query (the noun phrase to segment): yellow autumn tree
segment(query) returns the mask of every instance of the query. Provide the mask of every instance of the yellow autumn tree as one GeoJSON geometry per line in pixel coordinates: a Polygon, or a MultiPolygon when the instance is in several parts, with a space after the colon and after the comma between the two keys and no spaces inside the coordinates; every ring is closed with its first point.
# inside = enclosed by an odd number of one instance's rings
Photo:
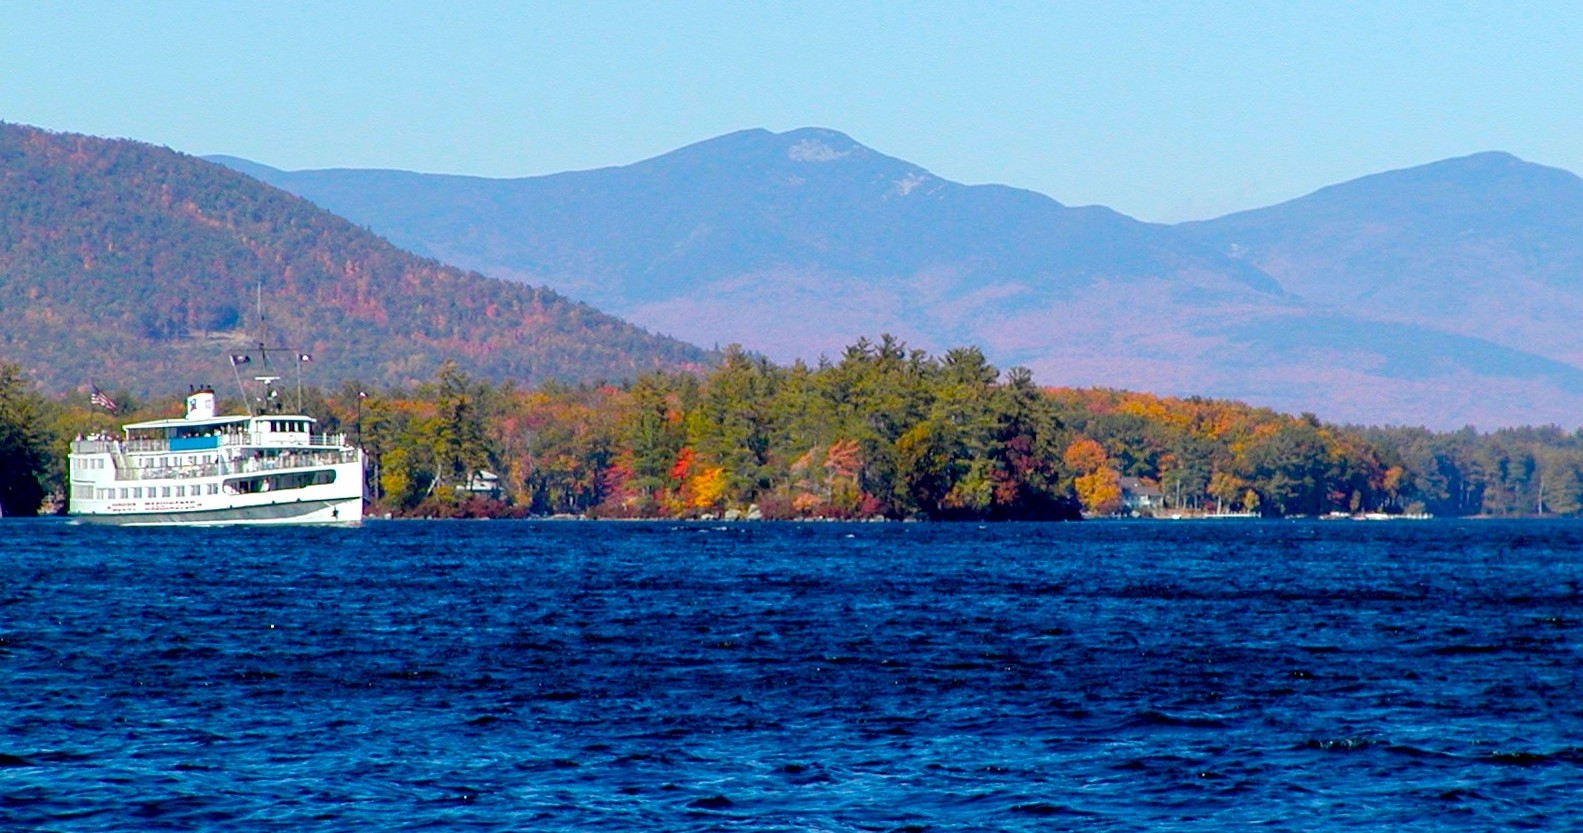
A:
{"type": "Polygon", "coordinates": [[[700,467],[691,477],[688,484],[688,491],[691,497],[689,503],[691,508],[701,510],[718,508],[727,488],[726,470],[722,467],[700,467]]]}
{"type": "Polygon", "coordinates": [[[1101,467],[1089,473],[1078,476],[1074,483],[1074,488],[1085,512],[1090,514],[1105,515],[1116,513],[1122,507],[1122,495],[1119,473],[1107,467],[1101,467]]]}

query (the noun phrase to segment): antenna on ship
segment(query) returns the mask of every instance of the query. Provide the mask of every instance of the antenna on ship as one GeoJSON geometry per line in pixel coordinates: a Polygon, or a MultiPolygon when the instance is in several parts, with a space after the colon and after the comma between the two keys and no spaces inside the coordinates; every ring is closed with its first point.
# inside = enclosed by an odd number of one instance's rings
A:
{"type": "MultiPolygon", "coordinates": [[[[262,305],[262,278],[255,283],[255,306],[258,335],[257,347],[260,355],[260,362],[267,370],[268,362],[267,351],[265,347],[265,320],[262,305]]],[[[229,358],[242,402],[250,417],[256,415],[253,403],[240,377],[240,365],[252,363],[252,357],[248,354],[230,353],[229,358]]],[[[265,377],[254,377],[255,381],[264,381],[265,377]]],[[[271,381],[277,377],[269,377],[271,381]]]]}

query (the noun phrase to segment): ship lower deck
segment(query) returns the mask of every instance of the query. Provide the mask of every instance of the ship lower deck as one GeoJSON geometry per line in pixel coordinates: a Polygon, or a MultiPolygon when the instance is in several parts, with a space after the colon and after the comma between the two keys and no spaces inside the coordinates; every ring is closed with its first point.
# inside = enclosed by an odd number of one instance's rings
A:
{"type": "Polygon", "coordinates": [[[203,526],[297,524],[356,525],[362,520],[363,499],[359,496],[333,499],[303,499],[163,511],[75,512],[73,516],[80,523],[128,526],[203,526]]]}

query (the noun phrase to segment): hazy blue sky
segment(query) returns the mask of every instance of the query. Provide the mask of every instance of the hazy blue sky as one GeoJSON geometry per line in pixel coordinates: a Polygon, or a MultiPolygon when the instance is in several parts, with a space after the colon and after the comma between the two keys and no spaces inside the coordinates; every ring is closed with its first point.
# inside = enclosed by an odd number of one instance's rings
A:
{"type": "Polygon", "coordinates": [[[1026,186],[1069,204],[1100,203],[1148,220],[1189,220],[1277,202],[1344,179],[1488,149],[1504,149],[1530,160],[1583,172],[1583,3],[1146,3],[1118,1],[1085,3],[643,2],[367,2],[11,2],[0,9],[0,120],[155,142],[194,154],[229,153],[283,168],[381,167],[490,176],[524,176],[631,162],[742,127],[829,127],[955,181],[1026,186]]]}

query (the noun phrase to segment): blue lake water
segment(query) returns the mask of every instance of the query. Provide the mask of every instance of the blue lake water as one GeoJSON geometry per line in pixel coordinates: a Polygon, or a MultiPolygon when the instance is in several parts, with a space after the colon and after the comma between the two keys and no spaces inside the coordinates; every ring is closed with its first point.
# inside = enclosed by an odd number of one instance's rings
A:
{"type": "Polygon", "coordinates": [[[4,521],[0,539],[0,830],[931,830],[1447,830],[1575,827],[1583,817],[1583,524],[1556,522],[1184,522],[1035,525],[371,522],[359,529],[117,530],[47,521],[4,521]]]}

